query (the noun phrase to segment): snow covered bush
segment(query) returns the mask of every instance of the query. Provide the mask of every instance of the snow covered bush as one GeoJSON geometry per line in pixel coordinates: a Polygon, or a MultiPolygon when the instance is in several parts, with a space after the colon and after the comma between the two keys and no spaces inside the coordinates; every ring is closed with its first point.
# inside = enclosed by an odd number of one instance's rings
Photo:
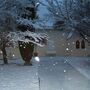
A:
{"type": "Polygon", "coordinates": [[[33,20],[35,17],[36,16],[37,0],[0,0],[0,35],[1,33],[0,38],[0,48],[3,52],[3,56],[4,62],[5,64],[9,63],[7,61],[7,56],[6,51],[5,49],[7,45],[7,41],[11,43],[13,42],[16,43],[17,41],[30,42],[31,42],[40,46],[44,46],[45,44],[46,36],[39,34],[34,33],[36,32],[32,32],[32,30],[36,29],[32,27],[34,26],[33,21],[33,20]]]}

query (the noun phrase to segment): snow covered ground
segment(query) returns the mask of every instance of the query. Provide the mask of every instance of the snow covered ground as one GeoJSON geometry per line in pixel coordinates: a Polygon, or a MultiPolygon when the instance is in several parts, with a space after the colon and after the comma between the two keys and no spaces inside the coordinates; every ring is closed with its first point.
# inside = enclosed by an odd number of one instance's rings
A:
{"type": "Polygon", "coordinates": [[[9,65],[2,65],[1,63],[0,68],[0,90],[39,90],[38,79],[37,67],[35,66],[24,66],[22,61],[18,60],[13,61],[15,60],[11,61],[9,61],[9,65]]]}
{"type": "MultiPolygon", "coordinates": [[[[90,72],[90,65],[88,65],[88,67],[87,71],[85,70],[87,69],[84,69],[87,64],[81,68],[80,72],[78,68],[82,66],[82,63],[80,62],[81,60],[85,62],[83,62],[84,65],[86,61],[87,63],[87,59],[90,60],[90,57],[47,57],[49,58],[41,58],[40,66],[39,69],[40,85],[41,90],[90,90],[90,80],[84,75],[83,70],[86,71],[86,72],[84,73],[90,72]],[[76,63],[79,63],[80,66],[77,67],[76,63]],[[82,59],[84,58],[84,60],[82,59]],[[74,67],[73,65],[74,63],[74,67]]],[[[90,77],[90,73],[88,76],[90,77]]]]}
{"type": "Polygon", "coordinates": [[[22,60],[9,60],[9,65],[3,65],[1,59],[0,62],[0,90],[90,90],[90,57],[40,57],[40,62],[36,62],[33,57],[33,60],[32,58],[33,66],[24,66],[22,60]]]}
{"type": "Polygon", "coordinates": [[[74,57],[67,57],[66,60],[75,68],[82,74],[90,80],[90,57],[78,57],[80,58],[76,57],[72,58],[74,57]]]}

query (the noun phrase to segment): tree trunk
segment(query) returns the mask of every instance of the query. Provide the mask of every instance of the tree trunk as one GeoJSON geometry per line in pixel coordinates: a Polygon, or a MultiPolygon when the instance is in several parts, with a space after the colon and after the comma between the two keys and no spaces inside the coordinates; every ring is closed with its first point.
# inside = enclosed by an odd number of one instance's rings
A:
{"type": "Polygon", "coordinates": [[[3,43],[2,51],[3,53],[3,58],[4,64],[8,64],[7,55],[5,47],[5,44],[3,43]]]}

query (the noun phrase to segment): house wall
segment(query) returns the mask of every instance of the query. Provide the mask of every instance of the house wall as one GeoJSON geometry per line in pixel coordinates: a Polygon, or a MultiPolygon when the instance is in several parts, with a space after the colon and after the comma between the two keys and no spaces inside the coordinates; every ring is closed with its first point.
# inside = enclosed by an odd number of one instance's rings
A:
{"type": "Polygon", "coordinates": [[[48,43],[47,44],[44,48],[38,47],[37,46],[37,51],[39,54],[39,56],[56,55],[57,56],[70,56],[68,55],[75,56],[89,56],[90,54],[90,46],[89,46],[87,41],[85,41],[85,49],[81,49],[81,47],[78,49],[76,49],[76,41],[79,40],[80,41],[80,45],[82,40],[82,39],[77,32],[72,36],[73,37],[68,40],[67,41],[68,32],[69,34],[68,30],[66,33],[66,31],[54,30],[48,30],[47,33],[49,37],[48,43]],[[65,50],[68,49],[70,50],[65,50]]]}

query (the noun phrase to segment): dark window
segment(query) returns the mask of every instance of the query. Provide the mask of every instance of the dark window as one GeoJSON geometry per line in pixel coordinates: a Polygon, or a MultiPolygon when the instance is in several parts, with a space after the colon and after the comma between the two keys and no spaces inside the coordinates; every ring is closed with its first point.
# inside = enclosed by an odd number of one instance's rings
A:
{"type": "Polygon", "coordinates": [[[81,48],[84,49],[85,49],[85,41],[83,39],[81,42],[81,48]]]}
{"type": "Polygon", "coordinates": [[[80,47],[80,43],[78,39],[76,42],[76,49],[79,49],[80,47]]]}

